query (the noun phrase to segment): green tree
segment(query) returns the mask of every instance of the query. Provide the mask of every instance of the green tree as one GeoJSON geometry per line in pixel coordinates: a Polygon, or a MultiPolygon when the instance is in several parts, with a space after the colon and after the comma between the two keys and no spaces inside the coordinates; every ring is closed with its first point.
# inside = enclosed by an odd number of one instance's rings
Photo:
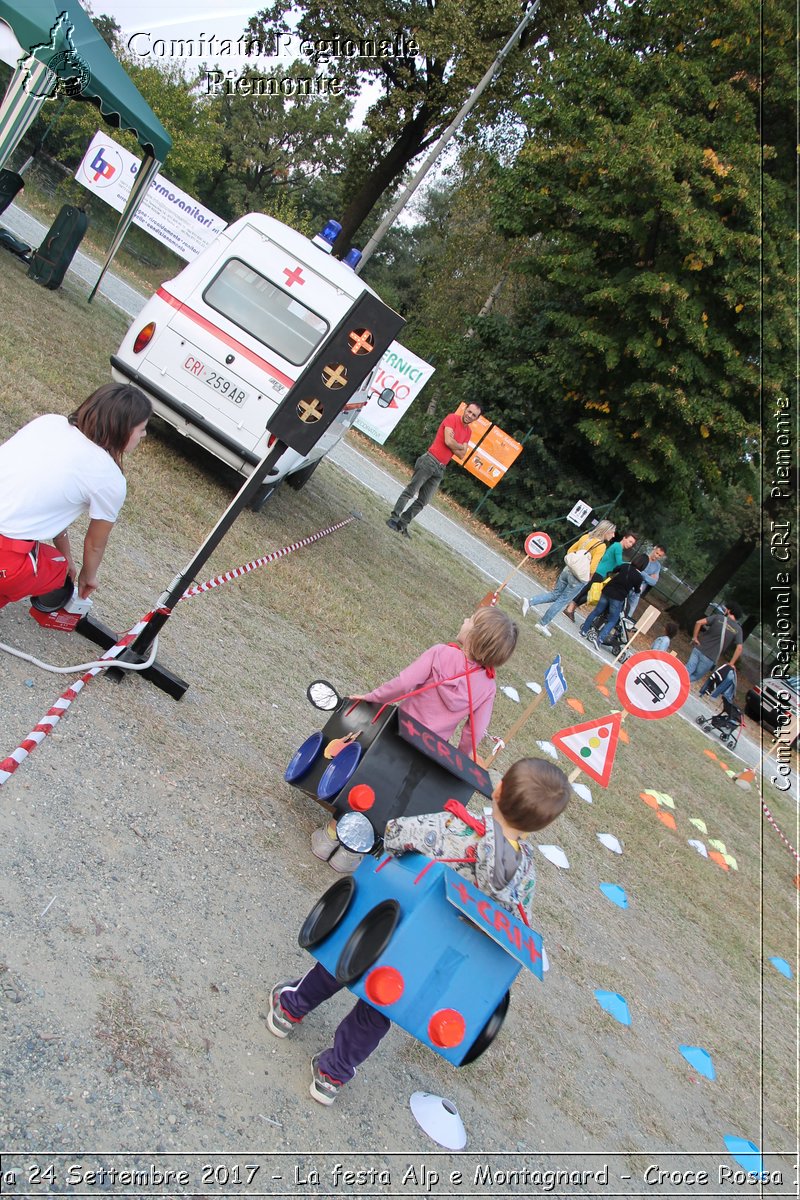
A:
{"type": "MultiPolygon", "coordinates": [[[[248,30],[263,43],[279,32],[314,43],[313,57],[321,68],[340,78],[347,94],[354,96],[370,83],[376,95],[363,120],[368,136],[353,144],[343,176],[345,207],[340,218],[343,228],[336,249],[345,249],[383,195],[397,183],[408,165],[439,137],[519,22],[521,14],[518,0],[466,0],[368,0],[356,4],[351,0],[276,0],[252,17],[248,30]],[[333,39],[357,44],[372,38],[401,46],[415,43],[420,54],[338,54],[333,39]]],[[[508,58],[498,85],[507,98],[513,94],[513,79],[525,59],[519,51],[508,58]]]]}
{"type": "Polygon", "coordinates": [[[536,239],[525,266],[531,280],[531,310],[525,322],[530,384],[537,404],[560,407],[564,454],[572,459],[590,456],[597,472],[618,478],[630,503],[655,487],[670,501],[719,490],[735,478],[747,453],[757,444],[760,394],[774,395],[782,384],[781,363],[762,354],[762,336],[771,346],[788,348],[791,340],[790,201],[785,184],[761,164],[773,153],[759,138],[757,11],[755,0],[739,0],[718,8],[644,0],[636,5],[607,8],[594,24],[583,23],[556,57],[544,60],[535,93],[518,108],[532,133],[513,166],[500,173],[497,216],[508,236],[536,239]],[[763,277],[774,280],[779,302],[767,313],[761,309],[763,277]]]}
{"type": "MultiPolygon", "coordinates": [[[[303,226],[311,226],[317,203],[311,187],[315,182],[341,172],[349,145],[355,136],[346,129],[353,103],[346,97],[263,95],[233,95],[213,96],[208,103],[208,116],[214,127],[214,139],[219,148],[218,166],[201,180],[200,189],[205,202],[229,220],[253,210],[294,212],[303,226]]],[[[245,74],[252,87],[268,88],[273,83],[307,77],[308,65],[298,60],[287,67],[245,74]]],[[[327,215],[336,210],[328,204],[327,215]]]]}

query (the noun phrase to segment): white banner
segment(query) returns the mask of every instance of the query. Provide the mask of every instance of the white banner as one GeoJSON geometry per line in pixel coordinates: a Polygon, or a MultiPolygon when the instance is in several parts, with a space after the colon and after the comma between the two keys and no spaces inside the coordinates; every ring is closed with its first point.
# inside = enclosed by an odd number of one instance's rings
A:
{"type": "Polygon", "coordinates": [[[436,369],[397,342],[392,342],[378,364],[369,387],[370,401],[360,413],[354,423],[355,427],[380,444],[384,443],[436,369]],[[392,388],[396,395],[388,408],[380,408],[377,403],[377,397],[385,388],[392,388]]]}
{"type": "MultiPolygon", "coordinates": [[[[193,261],[228,224],[159,174],[151,184],[132,221],[187,261],[193,261]]],[[[80,183],[119,212],[123,211],[141,160],[104,133],[97,132],[74,176],[80,183]]]]}

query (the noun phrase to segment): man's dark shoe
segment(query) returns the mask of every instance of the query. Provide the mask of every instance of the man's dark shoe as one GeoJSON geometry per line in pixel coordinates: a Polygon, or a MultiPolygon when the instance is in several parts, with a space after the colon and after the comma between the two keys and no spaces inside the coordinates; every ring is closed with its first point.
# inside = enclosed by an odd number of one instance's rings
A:
{"type": "Polygon", "coordinates": [[[393,530],[399,532],[401,528],[397,521],[393,517],[389,517],[386,521],[387,526],[393,530]]]}
{"type": "Polygon", "coordinates": [[[399,532],[405,537],[409,539],[411,538],[411,534],[409,532],[407,527],[403,525],[399,525],[398,528],[399,532]]]}

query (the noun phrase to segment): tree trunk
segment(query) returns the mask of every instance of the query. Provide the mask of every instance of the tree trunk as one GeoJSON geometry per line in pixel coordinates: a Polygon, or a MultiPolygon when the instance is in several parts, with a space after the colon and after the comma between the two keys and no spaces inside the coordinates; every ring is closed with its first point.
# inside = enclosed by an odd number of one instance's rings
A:
{"type": "Polygon", "coordinates": [[[700,584],[682,603],[669,609],[669,615],[681,625],[687,632],[691,633],[696,622],[705,615],[707,607],[733,576],[743,565],[756,548],[756,542],[750,537],[742,536],[719,560],[700,584]]]}
{"type": "Polygon", "coordinates": [[[429,127],[435,119],[429,107],[424,104],[412,121],[407,124],[395,142],[366,177],[349,203],[341,219],[342,229],[336,241],[334,253],[341,258],[348,250],[356,233],[386,190],[401,176],[407,166],[419,153],[429,132],[429,127]]]}

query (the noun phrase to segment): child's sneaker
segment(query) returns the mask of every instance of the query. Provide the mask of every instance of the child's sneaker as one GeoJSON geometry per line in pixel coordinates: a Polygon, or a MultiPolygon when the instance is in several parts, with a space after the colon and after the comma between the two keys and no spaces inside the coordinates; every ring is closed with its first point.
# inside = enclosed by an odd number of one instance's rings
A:
{"type": "Polygon", "coordinates": [[[276,1037],[286,1038],[302,1020],[293,1018],[280,1005],[280,996],[282,991],[293,983],[290,981],[283,981],[273,986],[270,993],[269,1008],[267,1015],[267,1024],[270,1030],[276,1037]]]}
{"type": "Polygon", "coordinates": [[[313,831],[311,835],[311,845],[312,853],[322,861],[328,861],[340,843],[336,834],[336,822],[333,818],[323,826],[313,831]]]}
{"type": "Polygon", "coordinates": [[[529,610],[530,604],[530,600],[525,596],[522,601],[522,616],[526,617],[529,610]]]}
{"type": "Polygon", "coordinates": [[[318,1065],[321,1054],[317,1054],[311,1058],[312,1080],[310,1087],[310,1095],[318,1102],[326,1106],[332,1105],[343,1084],[320,1070],[318,1065]]]}
{"type": "Polygon", "coordinates": [[[357,869],[365,855],[362,853],[352,851],[340,844],[334,851],[328,861],[328,865],[335,871],[340,874],[347,874],[352,873],[357,869]]]}
{"type": "Polygon", "coordinates": [[[547,626],[541,623],[537,623],[533,626],[539,633],[549,638],[553,636],[547,626]]]}

